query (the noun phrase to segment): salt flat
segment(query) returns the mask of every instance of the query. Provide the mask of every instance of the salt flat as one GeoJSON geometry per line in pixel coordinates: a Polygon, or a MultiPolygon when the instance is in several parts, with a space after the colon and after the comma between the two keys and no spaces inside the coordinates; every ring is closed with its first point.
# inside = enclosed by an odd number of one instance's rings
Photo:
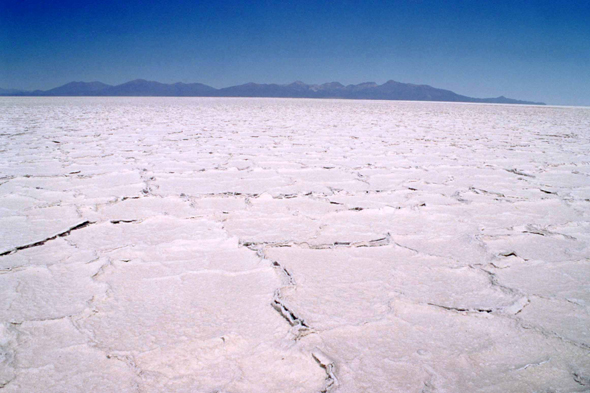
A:
{"type": "Polygon", "coordinates": [[[413,102],[200,98],[1,98],[0,107],[0,391],[9,392],[590,392],[590,109],[413,102]]]}

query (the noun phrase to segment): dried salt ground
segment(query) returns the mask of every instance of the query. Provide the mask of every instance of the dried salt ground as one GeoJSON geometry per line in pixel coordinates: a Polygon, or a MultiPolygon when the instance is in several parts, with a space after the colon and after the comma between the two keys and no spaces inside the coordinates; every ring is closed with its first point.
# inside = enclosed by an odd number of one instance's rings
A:
{"type": "Polygon", "coordinates": [[[319,100],[198,98],[1,98],[0,108],[0,391],[13,392],[588,392],[590,385],[590,108],[573,108],[414,102],[319,100]]]}

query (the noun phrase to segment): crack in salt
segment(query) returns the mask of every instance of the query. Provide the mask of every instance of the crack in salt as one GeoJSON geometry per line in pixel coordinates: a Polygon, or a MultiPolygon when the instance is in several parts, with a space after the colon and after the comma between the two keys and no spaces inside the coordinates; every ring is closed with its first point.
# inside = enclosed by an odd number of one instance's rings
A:
{"type": "Polygon", "coordinates": [[[526,369],[530,367],[534,367],[542,365],[551,361],[551,357],[547,359],[536,363],[530,363],[525,365],[521,367],[516,368],[514,371],[526,370],[526,369]]]}
{"type": "Polygon", "coordinates": [[[134,223],[139,221],[137,220],[132,220],[134,219],[129,220],[125,220],[121,219],[122,220],[112,220],[109,222],[113,224],[130,223],[134,223]]]}
{"type": "Polygon", "coordinates": [[[281,241],[279,242],[241,242],[242,245],[256,251],[256,247],[274,248],[289,247],[298,247],[310,249],[321,249],[348,248],[375,247],[383,247],[392,244],[398,244],[393,242],[389,233],[388,233],[383,237],[367,241],[336,241],[332,243],[321,243],[317,244],[306,242],[281,241]]]}
{"type": "Polygon", "coordinates": [[[304,319],[297,315],[287,306],[282,298],[281,294],[280,289],[277,289],[273,295],[273,299],[271,304],[275,310],[279,312],[284,319],[286,319],[293,328],[295,333],[295,341],[297,341],[303,337],[308,334],[313,333],[313,329],[306,323],[304,319]]]}
{"type": "MultiPolygon", "coordinates": [[[[284,285],[274,291],[271,305],[292,327],[291,331],[294,335],[294,340],[298,341],[307,335],[317,333],[300,315],[296,314],[294,310],[288,307],[283,299],[281,289],[288,287],[296,287],[296,283],[291,273],[277,261],[272,261],[267,258],[263,247],[269,246],[272,247],[272,244],[241,243],[245,246],[256,253],[262,260],[270,261],[273,268],[276,270],[284,285]]],[[[328,357],[323,351],[316,347],[311,354],[313,358],[326,373],[324,388],[319,393],[328,393],[338,386],[338,381],[336,375],[336,371],[335,362],[328,357]]]]}
{"type": "Polygon", "coordinates": [[[572,375],[574,381],[580,385],[585,386],[590,386],[590,377],[588,376],[581,375],[581,374],[577,372],[573,372],[572,375]]]}
{"type": "Polygon", "coordinates": [[[425,303],[429,305],[451,311],[463,312],[474,313],[474,312],[481,313],[491,313],[495,310],[494,309],[488,308],[468,308],[454,307],[436,304],[434,303],[425,303]]]}
{"type": "Polygon", "coordinates": [[[535,178],[535,176],[530,174],[525,173],[516,169],[505,169],[506,171],[514,174],[531,178],[535,178]]]}
{"type": "Polygon", "coordinates": [[[314,348],[316,349],[312,352],[312,356],[316,361],[325,371],[327,375],[325,380],[325,384],[324,388],[319,393],[328,393],[337,388],[339,384],[336,375],[336,369],[334,361],[329,358],[325,353],[318,348],[314,348]]]}
{"type": "Polygon", "coordinates": [[[64,231],[40,241],[16,247],[10,250],[0,253],[0,256],[4,256],[9,255],[21,250],[39,246],[43,245],[47,242],[62,237],[68,236],[73,231],[85,228],[95,223],[87,220],[68,229],[68,230],[64,231]]]}

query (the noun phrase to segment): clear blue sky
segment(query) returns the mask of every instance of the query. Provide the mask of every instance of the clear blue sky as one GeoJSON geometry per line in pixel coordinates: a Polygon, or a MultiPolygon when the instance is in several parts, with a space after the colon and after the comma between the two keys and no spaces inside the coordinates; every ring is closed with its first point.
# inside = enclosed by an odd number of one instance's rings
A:
{"type": "Polygon", "coordinates": [[[0,88],[49,89],[71,81],[99,81],[116,84],[139,78],[164,82],[201,82],[218,88],[249,82],[289,83],[298,79],[310,84],[337,81],[345,84],[371,81],[382,83],[390,79],[447,88],[461,94],[478,97],[504,96],[567,105],[590,105],[590,1],[568,0],[543,1],[505,0],[306,1],[290,1],[106,0],[0,0],[0,88]]]}

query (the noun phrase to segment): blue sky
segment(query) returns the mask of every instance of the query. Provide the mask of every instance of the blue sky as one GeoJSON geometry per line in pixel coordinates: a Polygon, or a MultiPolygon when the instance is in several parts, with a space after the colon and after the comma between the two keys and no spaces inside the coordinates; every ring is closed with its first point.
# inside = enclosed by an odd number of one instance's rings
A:
{"type": "Polygon", "coordinates": [[[218,88],[249,82],[289,83],[299,79],[309,84],[336,81],[346,84],[370,81],[382,83],[388,80],[426,84],[477,97],[504,96],[564,105],[590,105],[590,2],[573,0],[554,1],[500,0],[310,1],[239,1],[37,0],[0,0],[0,88],[49,89],[74,80],[95,81],[116,84],[139,78],[167,82],[201,82],[218,88]]]}

